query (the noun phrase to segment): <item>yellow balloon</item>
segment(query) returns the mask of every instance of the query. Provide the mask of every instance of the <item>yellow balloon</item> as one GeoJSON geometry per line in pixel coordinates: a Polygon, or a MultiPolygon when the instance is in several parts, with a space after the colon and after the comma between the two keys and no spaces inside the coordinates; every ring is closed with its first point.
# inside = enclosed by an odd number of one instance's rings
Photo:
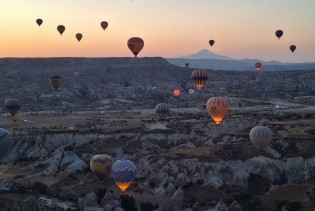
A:
{"type": "Polygon", "coordinates": [[[219,97],[213,97],[208,100],[206,104],[206,107],[209,114],[213,119],[217,125],[219,125],[227,112],[228,112],[229,106],[229,104],[227,100],[223,97],[217,96],[219,97]]]}

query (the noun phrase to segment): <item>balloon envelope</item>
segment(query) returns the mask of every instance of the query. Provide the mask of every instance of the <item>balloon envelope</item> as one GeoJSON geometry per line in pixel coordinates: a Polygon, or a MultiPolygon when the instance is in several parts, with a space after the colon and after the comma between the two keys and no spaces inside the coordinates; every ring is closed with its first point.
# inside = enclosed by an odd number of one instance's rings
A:
{"type": "Polygon", "coordinates": [[[213,119],[217,125],[219,125],[227,112],[228,112],[229,106],[229,104],[227,100],[223,97],[217,96],[218,97],[213,97],[208,100],[206,104],[206,106],[208,113],[213,119]]]}
{"type": "Polygon", "coordinates": [[[208,75],[206,71],[202,70],[196,70],[192,72],[191,77],[194,82],[199,90],[202,89],[202,88],[208,79],[208,75]]]}
{"type": "Polygon", "coordinates": [[[275,34],[278,38],[280,40],[281,36],[282,38],[283,32],[282,30],[277,30],[275,33],[275,34]]]}
{"type": "Polygon", "coordinates": [[[137,37],[133,37],[129,39],[127,43],[128,47],[130,50],[135,56],[136,57],[143,48],[144,46],[144,42],[141,38],[137,37]]]}
{"type": "Polygon", "coordinates": [[[261,69],[262,65],[260,62],[256,62],[258,63],[255,63],[255,67],[257,71],[261,69]]]}
{"type": "Polygon", "coordinates": [[[0,159],[10,150],[13,144],[12,138],[8,131],[2,128],[0,128],[0,159]]]}
{"type": "Polygon", "coordinates": [[[111,167],[113,162],[113,158],[111,156],[104,154],[98,154],[93,157],[90,162],[90,167],[93,173],[100,179],[102,179],[106,177],[110,174],[111,167]]]}
{"type": "Polygon", "coordinates": [[[269,145],[271,141],[273,136],[272,132],[269,128],[262,126],[256,126],[250,130],[249,135],[251,141],[257,149],[261,150],[268,146],[269,145]]]}
{"type": "Polygon", "coordinates": [[[5,105],[8,110],[9,110],[10,114],[14,117],[19,111],[21,107],[21,102],[19,100],[15,99],[9,99],[5,101],[5,105]]]}
{"type": "Polygon", "coordinates": [[[41,25],[43,22],[43,20],[41,19],[37,19],[36,22],[38,25],[38,26],[42,26],[41,25]]]}
{"type": "Polygon", "coordinates": [[[168,104],[164,103],[162,103],[158,104],[155,108],[155,112],[162,118],[165,117],[170,114],[170,108],[168,104]]]}
{"type": "Polygon", "coordinates": [[[194,89],[189,89],[189,94],[193,94],[194,93],[194,89]]]}
{"type": "Polygon", "coordinates": [[[63,34],[65,30],[65,26],[61,25],[59,25],[58,24],[57,29],[61,36],[63,34]]]}
{"type": "Polygon", "coordinates": [[[59,89],[59,88],[63,83],[63,78],[61,76],[57,75],[51,75],[49,79],[49,84],[53,87],[55,91],[59,89]]]}
{"type": "Polygon", "coordinates": [[[173,92],[174,96],[176,97],[180,96],[180,90],[179,89],[175,89],[173,92]]]}
{"type": "Polygon", "coordinates": [[[81,38],[82,40],[83,35],[81,33],[77,33],[75,36],[78,41],[80,42],[81,38]]]}
{"type": "Polygon", "coordinates": [[[296,46],[294,45],[292,45],[289,47],[292,53],[296,50],[296,46]]]}
{"type": "Polygon", "coordinates": [[[132,161],[122,159],[124,160],[118,160],[113,163],[111,169],[111,175],[114,181],[120,189],[120,190],[124,192],[127,189],[134,179],[136,175],[136,166],[132,161]]]}
{"type": "Polygon", "coordinates": [[[214,40],[209,40],[210,47],[211,46],[213,46],[215,42],[214,40]]]}
{"type": "Polygon", "coordinates": [[[185,63],[185,65],[188,69],[189,66],[189,63],[187,63],[189,62],[185,63]]]}
{"type": "Polygon", "coordinates": [[[220,95],[222,96],[226,96],[227,92],[226,88],[221,88],[219,92],[220,95]]]}
{"type": "Polygon", "coordinates": [[[104,31],[105,31],[108,26],[108,22],[104,21],[102,21],[101,24],[100,24],[104,31]]]}

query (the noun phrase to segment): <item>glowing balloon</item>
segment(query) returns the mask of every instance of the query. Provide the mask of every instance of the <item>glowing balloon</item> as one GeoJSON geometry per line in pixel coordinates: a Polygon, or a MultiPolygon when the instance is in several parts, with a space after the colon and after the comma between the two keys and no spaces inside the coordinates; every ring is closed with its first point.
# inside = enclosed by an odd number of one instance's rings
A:
{"type": "Polygon", "coordinates": [[[102,21],[101,24],[100,24],[104,31],[105,31],[108,26],[108,22],[104,21],[102,21]]]}
{"type": "Polygon", "coordinates": [[[294,45],[292,45],[289,47],[292,53],[296,50],[296,46],[294,45]]]}
{"type": "Polygon", "coordinates": [[[134,179],[136,175],[136,166],[132,161],[122,159],[124,160],[118,160],[113,163],[111,169],[111,175],[114,181],[120,189],[120,190],[124,192],[127,189],[134,179]]]}
{"type": "Polygon", "coordinates": [[[261,69],[262,65],[260,62],[256,62],[258,63],[255,63],[255,67],[257,71],[261,69]]]}
{"type": "Polygon", "coordinates": [[[61,36],[63,34],[65,30],[65,26],[61,25],[59,25],[58,24],[57,29],[61,36]]]}
{"type": "Polygon", "coordinates": [[[175,97],[181,96],[180,95],[180,90],[179,89],[175,89],[173,92],[175,97]]]}
{"type": "Polygon", "coordinates": [[[275,34],[278,38],[280,40],[281,36],[282,38],[283,32],[282,30],[277,30],[275,33],[275,34]]]}
{"type": "Polygon", "coordinates": [[[0,158],[2,158],[5,154],[9,153],[8,152],[11,148],[13,144],[12,138],[9,132],[6,130],[2,128],[0,128],[0,158]]]}
{"type": "Polygon", "coordinates": [[[219,97],[213,97],[208,100],[206,104],[206,107],[209,114],[213,119],[217,125],[219,125],[227,112],[228,112],[229,106],[229,104],[227,100],[223,97],[217,96],[219,97]]]}
{"type": "Polygon", "coordinates": [[[113,158],[111,156],[104,154],[98,154],[93,157],[90,162],[90,167],[93,173],[100,179],[102,179],[106,177],[110,174],[111,167],[113,162],[113,158]]]}
{"type": "Polygon", "coordinates": [[[41,19],[37,19],[36,22],[38,25],[38,26],[42,26],[41,25],[43,22],[43,20],[41,19]]]}
{"type": "Polygon", "coordinates": [[[158,104],[155,108],[155,112],[162,118],[163,118],[170,114],[170,108],[168,104],[164,103],[162,103],[158,104]]]}
{"type": "Polygon", "coordinates": [[[202,89],[202,88],[208,79],[208,75],[206,71],[202,70],[196,70],[192,72],[191,77],[194,82],[199,90],[202,89]]]}
{"type": "Polygon", "coordinates": [[[51,75],[49,79],[49,84],[53,87],[55,91],[59,89],[59,88],[63,83],[63,78],[61,76],[57,75],[51,75]]]}
{"type": "Polygon", "coordinates": [[[261,150],[268,146],[269,145],[271,141],[273,136],[272,132],[269,128],[262,126],[256,126],[250,130],[249,135],[251,141],[257,149],[261,150]]]}
{"type": "Polygon", "coordinates": [[[209,40],[209,43],[211,47],[214,45],[215,41],[213,40],[209,40]]]}
{"type": "Polygon", "coordinates": [[[138,54],[141,50],[142,50],[144,46],[144,42],[141,38],[137,37],[133,37],[129,39],[127,43],[128,47],[133,54],[134,54],[136,58],[138,54]]]}
{"type": "Polygon", "coordinates": [[[78,41],[80,42],[83,36],[81,33],[77,33],[75,36],[78,41]]]}

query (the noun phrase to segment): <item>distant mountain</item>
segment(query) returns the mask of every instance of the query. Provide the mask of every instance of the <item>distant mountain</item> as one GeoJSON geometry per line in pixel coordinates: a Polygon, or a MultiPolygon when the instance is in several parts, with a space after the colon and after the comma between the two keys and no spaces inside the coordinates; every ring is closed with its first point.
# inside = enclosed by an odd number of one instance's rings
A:
{"type": "Polygon", "coordinates": [[[220,55],[215,54],[209,51],[204,49],[194,54],[177,58],[168,58],[167,60],[172,64],[179,66],[184,67],[187,62],[189,63],[189,67],[194,68],[202,69],[225,70],[237,70],[250,71],[255,70],[254,66],[256,62],[262,63],[262,70],[270,71],[289,70],[306,70],[315,69],[315,63],[284,63],[277,61],[268,61],[268,62],[257,59],[246,59],[238,60],[228,57],[220,55]]]}
{"type": "Polygon", "coordinates": [[[194,54],[193,54],[186,56],[180,57],[178,58],[187,59],[207,59],[224,60],[234,60],[234,59],[229,57],[223,56],[216,54],[213,53],[205,49],[202,50],[194,54]]]}

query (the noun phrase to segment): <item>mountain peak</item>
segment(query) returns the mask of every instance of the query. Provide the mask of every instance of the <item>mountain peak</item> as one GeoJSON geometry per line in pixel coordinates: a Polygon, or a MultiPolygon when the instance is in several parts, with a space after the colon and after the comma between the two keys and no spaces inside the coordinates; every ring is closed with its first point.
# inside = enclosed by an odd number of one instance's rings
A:
{"type": "Polygon", "coordinates": [[[213,53],[210,51],[206,49],[203,49],[198,52],[197,53],[186,56],[184,56],[179,58],[190,59],[207,59],[224,60],[235,60],[229,57],[223,56],[213,53]]]}

